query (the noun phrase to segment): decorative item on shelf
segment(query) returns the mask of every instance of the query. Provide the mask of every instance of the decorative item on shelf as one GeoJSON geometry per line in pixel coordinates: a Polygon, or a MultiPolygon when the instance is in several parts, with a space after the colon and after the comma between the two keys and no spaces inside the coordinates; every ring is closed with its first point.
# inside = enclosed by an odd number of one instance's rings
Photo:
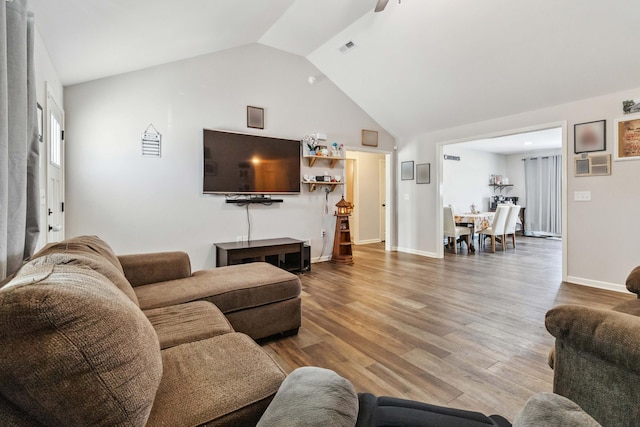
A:
{"type": "Polygon", "coordinates": [[[345,146],[342,144],[337,145],[339,144],[337,142],[333,142],[332,147],[331,156],[334,157],[342,157],[342,148],[345,146]]]}
{"type": "Polygon", "coordinates": [[[305,135],[302,140],[302,143],[306,145],[309,151],[309,155],[313,156],[316,155],[317,145],[317,139],[316,135],[312,134],[310,135],[305,135]]]}

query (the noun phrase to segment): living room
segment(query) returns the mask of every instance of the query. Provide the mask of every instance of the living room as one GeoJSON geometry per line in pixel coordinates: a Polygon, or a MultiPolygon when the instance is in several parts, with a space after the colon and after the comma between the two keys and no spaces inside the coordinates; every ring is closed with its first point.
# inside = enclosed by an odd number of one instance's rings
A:
{"type": "MultiPolygon", "coordinates": [[[[280,1],[268,7],[255,1],[242,6],[254,12],[248,13],[226,2],[220,17],[208,8],[224,31],[197,52],[184,50],[182,44],[199,44],[186,36],[170,58],[168,41],[188,24],[172,29],[160,7],[138,2],[127,18],[130,26],[147,13],[170,28],[149,27],[164,41],[154,46],[152,36],[134,33],[113,35],[113,41],[126,37],[148,43],[110,44],[115,6],[85,10],[69,1],[55,6],[39,0],[29,2],[35,14],[36,97],[46,116],[54,102],[64,113],[64,217],[61,232],[48,233],[47,198],[41,197],[39,247],[58,238],[89,234],[101,236],[119,254],[181,250],[189,254],[194,271],[216,267],[214,243],[232,241],[249,234],[246,210],[225,202],[223,196],[202,194],[202,129],[221,129],[249,134],[299,140],[311,133],[327,134],[327,143],[344,144],[346,150],[388,155],[388,225],[386,235],[390,255],[410,256],[411,263],[442,263],[443,147],[449,144],[549,127],[562,128],[562,151],[566,176],[563,191],[563,256],[561,281],[620,292],[623,299],[627,274],[638,264],[639,250],[623,221],[610,221],[612,206],[630,218],[640,215],[640,204],[630,195],[640,173],[633,161],[613,162],[610,176],[574,177],[574,125],[606,119],[606,154],[616,155],[616,121],[624,117],[622,101],[638,97],[637,60],[626,54],[636,7],[625,2],[603,5],[596,2],[527,6],[526,14],[513,5],[441,5],[391,1],[383,12],[373,13],[376,1],[357,1],[344,10],[335,2],[322,7],[321,16],[332,24],[320,30],[292,26],[291,19],[312,21],[316,9],[302,1],[280,1]],[[400,164],[409,161],[431,164],[430,185],[400,178],[400,164]],[[141,156],[141,135],[150,125],[162,135],[162,156],[155,158],[141,156]],[[247,128],[246,106],[264,108],[264,129],[247,128]],[[377,148],[362,146],[361,130],[378,132],[377,148]],[[460,56],[439,56],[448,42],[460,56]],[[337,48],[352,40],[356,46],[345,54],[337,48]],[[589,192],[589,202],[574,199],[575,192],[589,192]],[[57,18],[68,15],[64,31],[57,18]],[[581,18],[575,23],[575,10],[581,10],[581,18]],[[423,59],[432,57],[440,68],[423,59]],[[319,35],[322,41],[308,42],[319,35]]],[[[290,237],[310,242],[312,262],[326,261],[335,226],[334,207],[343,193],[339,188],[329,194],[303,186],[300,194],[283,196],[284,203],[249,207],[251,239],[290,237]]],[[[302,174],[317,175],[328,168],[302,162],[302,174]]],[[[47,159],[41,155],[40,188],[47,189],[47,159]]],[[[316,287],[320,272],[332,278],[331,265],[323,265],[310,276],[316,287]]],[[[339,162],[329,174],[346,177],[345,162],[339,162]]],[[[603,299],[614,305],[615,296],[603,299]]]]}

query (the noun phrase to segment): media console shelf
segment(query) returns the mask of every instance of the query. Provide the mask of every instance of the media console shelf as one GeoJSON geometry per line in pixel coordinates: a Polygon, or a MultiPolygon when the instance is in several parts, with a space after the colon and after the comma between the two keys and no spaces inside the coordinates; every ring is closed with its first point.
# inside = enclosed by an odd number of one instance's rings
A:
{"type": "Polygon", "coordinates": [[[269,263],[289,271],[299,271],[310,270],[310,247],[306,245],[304,241],[290,238],[278,238],[274,239],[255,240],[242,242],[233,242],[215,243],[216,251],[216,267],[261,261],[269,263]]]}
{"type": "Polygon", "coordinates": [[[306,155],[303,157],[308,159],[309,165],[311,167],[313,167],[315,163],[318,159],[331,161],[330,162],[330,168],[334,168],[337,163],[337,161],[345,159],[342,157],[318,156],[314,156],[306,155]]]}

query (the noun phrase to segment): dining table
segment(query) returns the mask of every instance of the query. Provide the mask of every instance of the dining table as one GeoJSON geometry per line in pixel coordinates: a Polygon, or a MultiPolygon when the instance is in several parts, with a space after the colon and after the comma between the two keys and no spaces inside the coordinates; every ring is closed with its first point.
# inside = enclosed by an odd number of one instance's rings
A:
{"type": "Polygon", "coordinates": [[[479,233],[483,230],[489,228],[492,223],[496,212],[480,212],[478,213],[465,213],[455,214],[454,217],[456,225],[461,226],[465,226],[471,228],[471,236],[472,236],[469,248],[470,252],[475,252],[475,248],[473,244],[475,233],[479,233]]]}

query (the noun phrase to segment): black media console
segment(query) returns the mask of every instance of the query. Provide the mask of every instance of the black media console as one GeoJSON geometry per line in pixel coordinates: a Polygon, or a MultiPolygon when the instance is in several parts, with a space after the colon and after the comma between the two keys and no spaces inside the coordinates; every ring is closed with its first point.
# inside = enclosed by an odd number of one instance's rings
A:
{"type": "Polygon", "coordinates": [[[269,263],[289,271],[310,271],[310,246],[306,245],[304,241],[290,238],[279,238],[275,239],[256,240],[241,242],[233,242],[215,243],[216,251],[216,267],[260,261],[269,263]]]}

